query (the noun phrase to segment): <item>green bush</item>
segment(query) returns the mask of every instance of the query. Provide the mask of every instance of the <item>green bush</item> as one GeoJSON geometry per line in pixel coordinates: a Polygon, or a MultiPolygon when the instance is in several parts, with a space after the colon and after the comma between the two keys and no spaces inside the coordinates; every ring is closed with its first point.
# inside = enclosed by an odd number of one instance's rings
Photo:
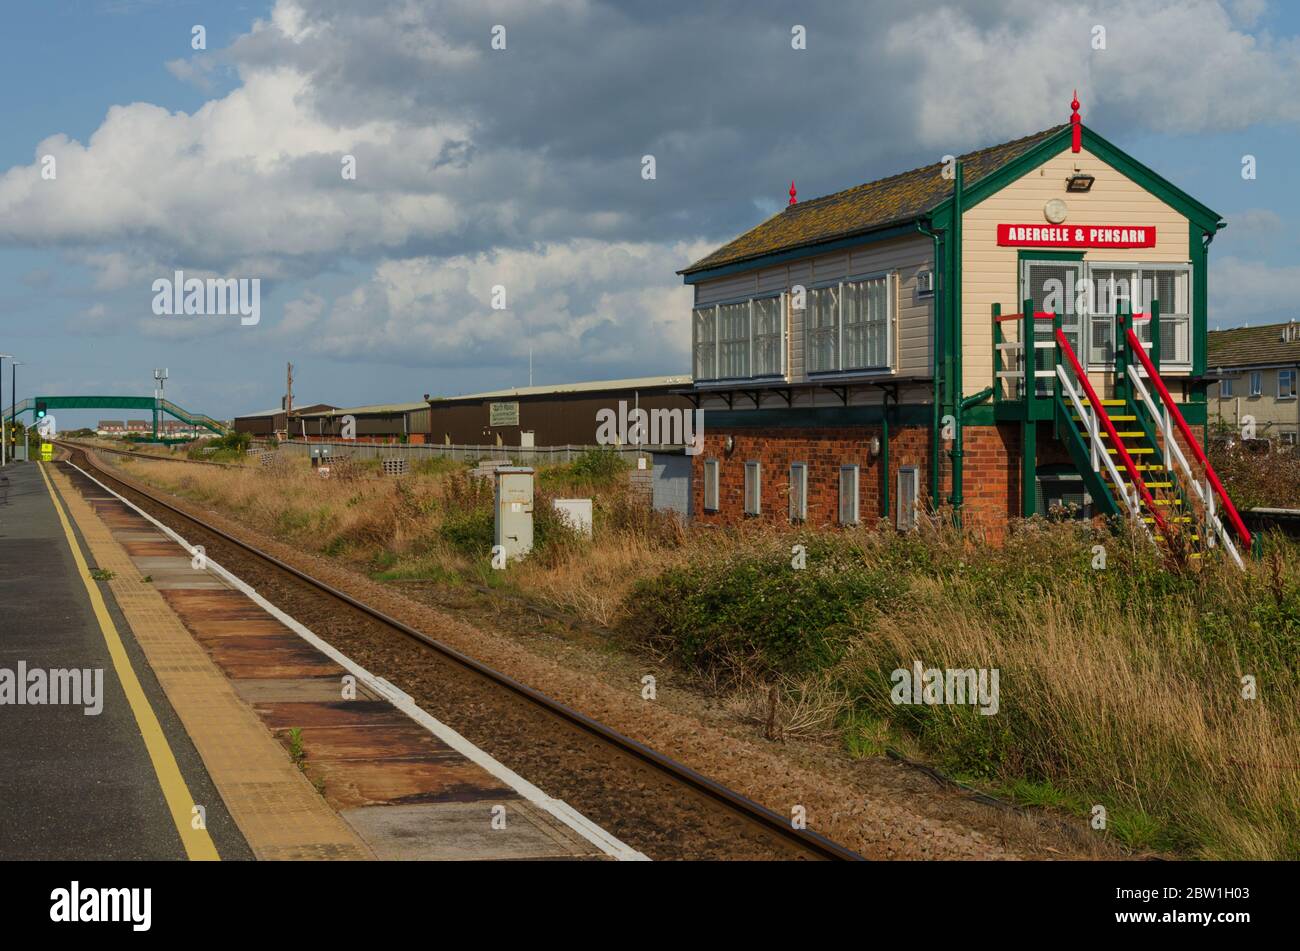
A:
{"type": "Polygon", "coordinates": [[[722,673],[729,664],[739,662],[767,672],[808,673],[831,665],[839,658],[848,636],[874,612],[887,608],[904,594],[907,580],[885,566],[868,566],[853,546],[832,538],[814,536],[797,540],[806,548],[806,568],[792,569],[791,546],[743,554],[733,560],[719,559],[668,571],[655,578],[640,582],[633,591],[626,626],[630,635],[650,641],[691,668],[722,673]]]}

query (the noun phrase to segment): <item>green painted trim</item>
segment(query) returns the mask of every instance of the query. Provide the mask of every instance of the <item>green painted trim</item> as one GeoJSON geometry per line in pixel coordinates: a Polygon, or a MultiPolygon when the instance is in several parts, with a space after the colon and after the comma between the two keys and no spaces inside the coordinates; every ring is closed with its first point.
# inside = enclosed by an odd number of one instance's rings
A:
{"type": "MultiPolygon", "coordinates": [[[[1161,176],[1094,132],[1085,125],[1082,129],[1082,146],[1097,157],[1205,230],[1214,230],[1223,219],[1221,215],[1204,205],[1161,176]]],[[[967,211],[1061,152],[1071,141],[1071,129],[1067,126],[970,187],[962,200],[967,211]]],[[[951,197],[932,209],[932,216],[937,222],[951,217],[951,197]]]]}
{"type": "MultiPolygon", "coordinates": [[[[734,429],[755,428],[773,428],[878,426],[883,423],[884,408],[880,406],[857,407],[777,408],[757,410],[705,410],[704,417],[705,432],[734,429]]],[[[892,425],[922,426],[929,430],[931,423],[932,407],[928,404],[900,404],[890,407],[890,420],[892,425]]]]}
{"type": "Polygon", "coordinates": [[[1192,317],[1191,340],[1193,350],[1192,375],[1199,376],[1206,372],[1208,343],[1208,249],[1205,236],[1216,233],[1211,228],[1207,233],[1195,227],[1189,229],[1189,258],[1192,268],[1192,317]]]}
{"type": "Polygon", "coordinates": [[[843,249],[917,234],[916,224],[924,218],[919,215],[899,225],[888,225],[882,228],[820,243],[802,246],[704,270],[692,272],[677,272],[682,275],[684,284],[691,285],[742,272],[808,258],[843,249]]]}
{"type": "MultiPolygon", "coordinates": [[[[1079,262],[1084,260],[1086,252],[1040,250],[1029,248],[1020,248],[1018,252],[1018,264],[1028,260],[1053,260],[1079,262]]],[[[1017,284],[1019,280],[1019,274],[1017,274],[1017,284]]]]}

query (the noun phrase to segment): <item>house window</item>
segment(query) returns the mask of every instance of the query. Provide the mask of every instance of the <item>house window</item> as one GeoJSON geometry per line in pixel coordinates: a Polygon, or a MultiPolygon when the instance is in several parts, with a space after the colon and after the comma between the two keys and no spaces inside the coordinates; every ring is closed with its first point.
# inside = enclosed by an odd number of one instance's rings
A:
{"type": "Polygon", "coordinates": [[[752,371],[754,376],[778,376],[784,373],[783,347],[784,343],[784,331],[782,315],[782,297],[776,296],[752,300],[753,350],[753,364],[752,371]]]}
{"type": "Polygon", "coordinates": [[[761,512],[761,465],[759,461],[749,461],[745,463],[744,478],[744,511],[747,516],[758,516],[761,512]]]}
{"type": "Polygon", "coordinates": [[[918,524],[917,506],[919,487],[919,469],[915,466],[904,466],[899,469],[897,479],[897,526],[900,531],[914,531],[918,524]]]}
{"type": "Polygon", "coordinates": [[[1257,397],[1262,394],[1262,372],[1253,370],[1250,374],[1250,396],[1257,397]]]}
{"type": "Polygon", "coordinates": [[[693,312],[694,344],[694,377],[698,380],[716,379],[717,375],[716,352],[716,307],[697,308],[693,312]]]}
{"type": "Polygon", "coordinates": [[[718,376],[722,379],[733,379],[749,377],[750,319],[750,301],[720,305],[718,309],[718,376]]]}
{"type": "Polygon", "coordinates": [[[1234,390],[1233,388],[1234,380],[1230,378],[1220,380],[1220,386],[1219,395],[1221,399],[1232,398],[1234,395],[1234,390]]]}
{"type": "Polygon", "coordinates": [[[706,459],[703,466],[704,480],[703,492],[704,498],[704,508],[706,512],[717,512],[719,508],[719,461],[715,459],[706,459]]]}
{"type": "Polygon", "coordinates": [[[1278,399],[1291,399],[1296,397],[1296,369],[1278,370],[1278,386],[1277,395],[1278,399]]]}
{"type": "Polygon", "coordinates": [[[893,301],[892,274],[847,281],[824,287],[808,289],[805,316],[805,341],[808,373],[817,373],[890,368],[892,363],[893,301]]]}
{"type": "Polygon", "coordinates": [[[791,522],[804,522],[807,517],[807,464],[800,462],[791,463],[789,475],[789,515],[791,522]]]}
{"type": "Polygon", "coordinates": [[[842,465],[840,469],[839,482],[839,520],[842,525],[856,525],[859,521],[859,467],[855,465],[842,465]]]}
{"type": "Polygon", "coordinates": [[[1298,434],[1294,431],[1285,431],[1281,433],[1281,441],[1283,445],[1292,446],[1296,446],[1298,434]]]}

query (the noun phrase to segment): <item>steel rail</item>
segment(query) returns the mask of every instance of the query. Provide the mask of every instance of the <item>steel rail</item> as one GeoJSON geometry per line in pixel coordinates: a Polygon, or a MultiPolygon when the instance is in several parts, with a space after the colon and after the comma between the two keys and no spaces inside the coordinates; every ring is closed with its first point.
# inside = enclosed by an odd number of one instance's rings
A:
{"type": "Polygon", "coordinates": [[[100,474],[171,512],[372,618],[423,644],[478,675],[528,700],[545,711],[573,725],[720,803],[749,820],[823,858],[831,860],[864,861],[861,855],[811,830],[794,828],[788,819],[687,766],[484,664],[389,615],[249,544],[139,487],[120,476],[111,474],[92,461],[86,448],[67,443],[70,449],[78,452],[100,474]]]}

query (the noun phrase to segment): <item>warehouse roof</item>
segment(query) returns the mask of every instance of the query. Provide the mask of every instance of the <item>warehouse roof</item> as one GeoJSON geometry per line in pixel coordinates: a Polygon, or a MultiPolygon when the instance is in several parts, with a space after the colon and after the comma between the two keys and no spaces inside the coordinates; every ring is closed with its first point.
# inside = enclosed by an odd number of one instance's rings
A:
{"type": "MultiPolygon", "coordinates": [[[[285,411],[281,406],[277,408],[250,413],[240,414],[235,418],[239,419],[247,419],[271,417],[283,414],[285,411]]],[[[305,410],[314,412],[323,409],[330,408],[330,404],[318,403],[303,404],[295,410],[295,415],[306,415],[301,411],[305,410]]]]}
{"type": "Polygon", "coordinates": [[[1207,366],[1211,368],[1300,363],[1300,324],[1293,322],[1210,331],[1208,335],[1207,366]]]}
{"type": "Polygon", "coordinates": [[[693,381],[691,376],[656,376],[614,380],[580,382],[565,384],[523,387],[452,396],[437,397],[430,399],[429,404],[461,400],[475,400],[604,391],[648,389],[673,386],[689,386],[693,381]]]}
{"type": "Polygon", "coordinates": [[[294,414],[299,417],[329,417],[345,415],[392,415],[427,408],[428,403],[421,402],[380,404],[352,407],[331,407],[317,411],[294,414]]]}
{"type": "MultiPolygon", "coordinates": [[[[689,274],[811,244],[843,238],[918,220],[952,195],[954,182],[942,174],[944,163],[940,162],[792,205],[678,273],[689,274]]],[[[1061,125],[1016,140],[960,156],[966,186],[973,185],[1069,126],[1061,125]]]]}

